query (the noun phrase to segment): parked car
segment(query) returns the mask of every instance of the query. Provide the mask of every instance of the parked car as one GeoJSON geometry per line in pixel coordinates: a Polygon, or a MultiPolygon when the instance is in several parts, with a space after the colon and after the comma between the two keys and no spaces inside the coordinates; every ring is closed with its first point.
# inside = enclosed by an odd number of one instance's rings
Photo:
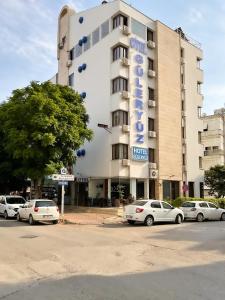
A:
{"type": "Polygon", "coordinates": [[[2,195],[0,197],[0,214],[3,215],[4,215],[5,219],[8,219],[10,217],[16,217],[18,209],[27,202],[26,201],[23,197],[20,196],[2,195]]]}
{"type": "Polygon", "coordinates": [[[143,223],[147,226],[151,226],[156,222],[174,222],[178,224],[182,223],[183,219],[184,219],[184,215],[181,209],[175,208],[168,203],[164,201],[156,200],[138,200],[129,205],[125,206],[124,212],[124,216],[126,220],[127,220],[129,224],[133,224],[136,222],[145,222],[143,223]]]}
{"type": "Polygon", "coordinates": [[[54,223],[52,224],[57,224],[59,219],[59,210],[57,206],[54,201],[45,199],[33,199],[18,209],[17,220],[20,221],[24,220],[28,220],[30,225],[32,225],[36,223],[37,222],[46,221],[54,223]]]}
{"type": "Polygon", "coordinates": [[[52,199],[57,199],[58,195],[56,188],[53,186],[44,186],[42,189],[42,198],[45,199],[49,199],[54,200],[52,199]]]}
{"type": "Polygon", "coordinates": [[[207,219],[208,220],[218,220],[225,221],[225,210],[217,207],[216,205],[210,202],[206,201],[188,201],[183,203],[180,207],[184,214],[184,218],[187,219],[194,219],[198,221],[199,222],[201,222],[207,219]]]}

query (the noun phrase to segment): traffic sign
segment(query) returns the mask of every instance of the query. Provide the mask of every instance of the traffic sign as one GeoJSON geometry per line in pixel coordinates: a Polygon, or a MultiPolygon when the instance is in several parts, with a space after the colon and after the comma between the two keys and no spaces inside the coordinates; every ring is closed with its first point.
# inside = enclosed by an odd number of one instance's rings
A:
{"type": "Polygon", "coordinates": [[[58,181],[58,185],[63,186],[68,186],[68,181],[58,181]]]}
{"type": "Polygon", "coordinates": [[[59,174],[53,174],[52,176],[52,180],[59,181],[74,181],[74,175],[66,174],[65,175],[59,174]]]}
{"type": "Polygon", "coordinates": [[[67,174],[67,170],[64,166],[62,169],[61,167],[60,174],[62,175],[66,175],[67,174]]]}

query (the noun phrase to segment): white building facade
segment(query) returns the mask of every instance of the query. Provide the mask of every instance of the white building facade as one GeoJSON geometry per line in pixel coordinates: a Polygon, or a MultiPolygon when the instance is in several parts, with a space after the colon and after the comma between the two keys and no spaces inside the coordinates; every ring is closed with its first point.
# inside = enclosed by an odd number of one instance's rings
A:
{"type": "Polygon", "coordinates": [[[202,164],[203,148],[200,138],[203,127],[200,112],[202,105],[201,85],[203,81],[203,73],[200,67],[202,52],[199,46],[187,37],[180,28],[175,31],[158,21],[154,21],[121,0],[116,0],[109,3],[105,1],[99,6],[82,12],[77,13],[66,5],[59,14],[58,39],[58,66],[57,83],[70,86],[80,93],[90,118],[89,126],[94,132],[94,138],[90,143],[86,143],[77,153],[77,160],[74,170],[76,180],[74,197],[79,200],[79,204],[86,204],[88,198],[97,203],[102,201],[102,205],[112,203],[111,199],[121,197],[121,190],[125,198],[130,194],[135,198],[143,198],[174,199],[179,196],[202,196],[203,184],[203,175],[202,164]]]}

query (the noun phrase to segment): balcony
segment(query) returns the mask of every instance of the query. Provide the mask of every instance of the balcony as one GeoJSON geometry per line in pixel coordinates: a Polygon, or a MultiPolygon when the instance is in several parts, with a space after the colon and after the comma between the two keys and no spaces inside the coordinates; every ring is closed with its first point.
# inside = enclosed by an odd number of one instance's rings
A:
{"type": "Polygon", "coordinates": [[[204,138],[213,137],[218,137],[223,135],[223,133],[222,129],[215,129],[217,130],[213,130],[203,131],[201,135],[203,139],[204,138]]]}
{"type": "Polygon", "coordinates": [[[213,156],[224,155],[224,150],[220,149],[217,149],[213,150],[205,150],[204,152],[204,156],[213,156]]]}

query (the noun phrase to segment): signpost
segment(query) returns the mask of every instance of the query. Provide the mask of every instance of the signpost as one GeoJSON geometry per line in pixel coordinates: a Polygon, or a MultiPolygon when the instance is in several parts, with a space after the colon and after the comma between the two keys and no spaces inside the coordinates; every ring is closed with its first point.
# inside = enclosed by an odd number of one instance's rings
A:
{"type": "Polygon", "coordinates": [[[65,191],[64,187],[68,185],[68,181],[74,181],[74,175],[67,174],[67,170],[66,168],[62,168],[61,170],[61,174],[53,174],[52,176],[52,180],[57,181],[58,181],[58,185],[61,185],[62,189],[61,190],[61,214],[63,222],[64,222],[64,197],[65,191]]]}

